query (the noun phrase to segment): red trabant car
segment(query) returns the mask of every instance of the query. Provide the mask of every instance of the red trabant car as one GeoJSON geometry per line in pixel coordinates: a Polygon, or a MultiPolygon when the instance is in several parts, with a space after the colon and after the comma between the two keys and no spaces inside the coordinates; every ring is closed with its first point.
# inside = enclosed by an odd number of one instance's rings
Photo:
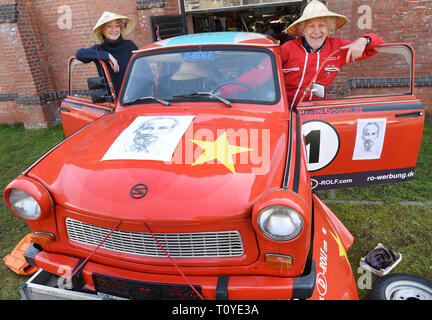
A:
{"type": "MultiPolygon", "coordinates": [[[[77,69],[85,66],[72,57],[69,64],[70,80],[69,94],[62,104],[61,113],[66,139],[42,157],[8,185],[4,192],[5,201],[13,212],[26,220],[33,233],[33,243],[26,253],[26,261],[51,274],[64,277],[71,290],[88,290],[116,297],[144,299],[358,299],[356,283],[347,255],[354,239],[346,228],[313,191],[326,188],[347,187],[408,180],[412,178],[420,145],[424,121],[423,106],[413,94],[414,80],[414,52],[407,44],[386,44],[379,47],[370,65],[353,71],[354,77],[336,83],[323,101],[304,101],[290,111],[285,92],[279,45],[272,37],[251,33],[226,32],[179,36],[148,45],[133,53],[119,96],[115,97],[107,71],[102,77],[88,77],[89,90],[77,90],[72,83],[87,74],[77,69]],[[369,78],[377,69],[407,71],[405,77],[369,78]],[[255,76],[246,83],[241,76],[252,71],[255,76]],[[333,96],[338,90],[348,94],[341,99],[333,96]]],[[[102,62],[100,72],[108,70],[102,62]]],[[[311,84],[312,93],[320,89],[311,84]]]]}

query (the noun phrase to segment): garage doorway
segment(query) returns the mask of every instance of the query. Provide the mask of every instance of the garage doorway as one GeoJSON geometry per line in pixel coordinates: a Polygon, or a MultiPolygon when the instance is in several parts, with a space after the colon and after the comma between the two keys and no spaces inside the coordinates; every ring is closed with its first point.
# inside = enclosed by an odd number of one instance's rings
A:
{"type": "Polygon", "coordinates": [[[270,6],[250,7],[242,7],[212,11],[188,12],[192,17],[193,29],[193,33],[227,31],[234,31],[257,32],[270,35],[281,42],[281,44],[293,38],[283,32],[286,28],[300,16],[302,11],[303,5],[302,1],[286,4],[279,3],[270,6]]]}

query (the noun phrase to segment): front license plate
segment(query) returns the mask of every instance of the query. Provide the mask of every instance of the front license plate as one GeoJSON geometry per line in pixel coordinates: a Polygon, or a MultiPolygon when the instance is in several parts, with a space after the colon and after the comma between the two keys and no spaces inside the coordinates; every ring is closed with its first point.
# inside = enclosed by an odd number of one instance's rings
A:
{"type": "MultiPolygon", "coordinates": [[[[96,292],[108,294],[130,299],[145,300],[173,300],[177,299],[186,300],[198,300],[199,297],[190,286],[181,284],[166,284],[149,282],[145,282],[108,276],[100,274],[93,273],[92,276],[96,292]]],[[[194,286],[195,289],[201,294],[201,286],[194,286]]]]}

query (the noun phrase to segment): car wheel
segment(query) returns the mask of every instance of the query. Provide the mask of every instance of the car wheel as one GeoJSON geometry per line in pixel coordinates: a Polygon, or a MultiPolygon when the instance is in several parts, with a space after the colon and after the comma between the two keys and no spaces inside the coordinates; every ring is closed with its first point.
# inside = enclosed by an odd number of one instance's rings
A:
{"type": "Polygon", "coordinates": [[[410,274],[389,274],[378,279],[373,283],[370,295],[372,300],[432,300],[432,281],[410,274]]]}

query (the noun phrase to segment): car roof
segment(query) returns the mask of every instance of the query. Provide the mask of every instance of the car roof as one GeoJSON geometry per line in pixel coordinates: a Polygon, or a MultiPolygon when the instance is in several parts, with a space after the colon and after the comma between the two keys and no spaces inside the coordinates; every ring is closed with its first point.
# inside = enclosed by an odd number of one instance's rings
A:
{"type": "Polygon", "coordinates": [[[235,45],[270,46],[275,46],[279,45],[279,42],[270,36],[264,34],[248,32],[210,32],[206,33],[199,33],[183,35],[178,36],[158,41],[147,46],[137,51],[144,51],[164,47],[162,48],[178,47],[196,45],[235,45]]]}

